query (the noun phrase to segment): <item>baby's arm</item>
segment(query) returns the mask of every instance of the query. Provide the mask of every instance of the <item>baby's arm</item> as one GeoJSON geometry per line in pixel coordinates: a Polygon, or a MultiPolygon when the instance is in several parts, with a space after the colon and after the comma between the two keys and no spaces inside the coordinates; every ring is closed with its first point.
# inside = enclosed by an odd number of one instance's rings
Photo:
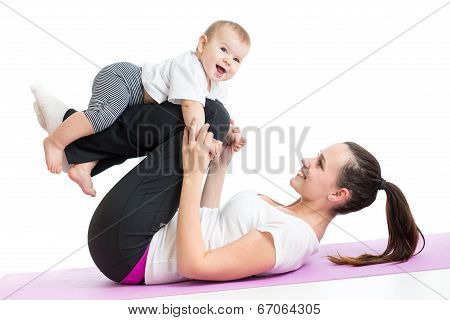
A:
{"type": "Polygon", "coordinates": [[[204,125],[205,121],[205,116],[204,109],[202,104],[196,101],[188,100],[183,100],[181,101],[182,105],[182,110],[184,121],[186,125],[186,126],[190,126],[191,121],[195,117],[197,120],[197,126],[196,124],[197,129],[195,133],[196,138],[197,136],[199,131],[202,126],[204,125]]]}
{"type": "MultiPolygon", "coordinates": [[[[194,135],[197,137],[201,127],[202,127],[205,122],[205,118],[204,109],[202,104],[198,102],[190,100],[182,100],[182,110],[184,121],[187,126],[191,123],[194,116],[197,120],[197,126],[196,124],[197,129],[194,135]]],[[[213,139],[213,143],[210,150],[210,157],[215,158],[221,150],[222,144],[219,140],[213,139]]]]}

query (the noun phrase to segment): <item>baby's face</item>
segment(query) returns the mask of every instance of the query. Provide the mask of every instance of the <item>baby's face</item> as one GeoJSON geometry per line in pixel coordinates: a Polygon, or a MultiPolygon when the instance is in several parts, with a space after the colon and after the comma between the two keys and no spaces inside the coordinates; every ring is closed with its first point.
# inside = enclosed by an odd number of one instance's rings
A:
{"type": "Polygon", "coordinates": [[[199,58],[205,71],[207,78],[213,81],[223,81],[231,79],[235,75],[248,52],[250,48],[249,45],[242,41],[237,33],[227,26],[220,29],[209,39],[205,40],[206,39],[204,35],[200,38],[198,46],[199,58]]]}

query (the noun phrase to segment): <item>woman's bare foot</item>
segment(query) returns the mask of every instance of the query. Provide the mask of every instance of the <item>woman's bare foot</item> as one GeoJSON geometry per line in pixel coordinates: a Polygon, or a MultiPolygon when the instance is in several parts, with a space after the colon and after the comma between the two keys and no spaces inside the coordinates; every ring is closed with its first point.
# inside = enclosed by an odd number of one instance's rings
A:
{"type": "Polygon", "coordinates": [[[62,169],[63,155],[63,148],[59,148],[61,147],[49,136],[49,137],[45,138],[43,142],[44,149],[45,153],[45,159],[47,166],[47,167],[50,172],[60,174],[62,169]]]}
{"type": "Polygon", "coordinates": [[[68,171],[68,174],[71,180],[77,183],[85,194],[95,197],[96,193],[95,189],[94,189],[92,180],[91,176],[91,172],[97,161],[92,162],[73,165],[68,171]]]}

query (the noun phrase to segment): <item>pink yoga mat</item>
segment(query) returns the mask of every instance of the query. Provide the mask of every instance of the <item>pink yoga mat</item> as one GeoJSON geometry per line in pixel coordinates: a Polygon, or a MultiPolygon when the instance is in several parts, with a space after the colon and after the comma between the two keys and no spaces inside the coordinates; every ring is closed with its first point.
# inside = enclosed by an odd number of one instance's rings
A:
{"type": "MultiPolygon", "coordinates": [[[[323,245],[317,253],[309,259],[307,263],[297,270],[289,273],[267,277],[251,277],[239,280],[225,282],[189,281],[169,284],[148,286],[142,285],[123,285],[112,282],[108,279],[95,268],[81,268],[49,271],[43,274],[39,272],[33,273],[9,274],[0,279],[0,298],[5,299],[33,299],[37,300],[54,299],[71,300],[75,299],[94,300],[135,299],[219,291],[320,281],[363,277],[450,268],[450,232],[441,234],[426,235],[426,247],[420,254],[401,264],[387,264],[362,267],[339,266],[331,263],[324,256],[328,254],[335,255],[338,251],[341,255],[356,256],[362,253],[373,253],[363,244],[358,242],[323,245]]],[[[366,245],[379,252],[383,252],[386,246],[387,239],[378,239],[376,240],[365,241],[366,245]]]]}

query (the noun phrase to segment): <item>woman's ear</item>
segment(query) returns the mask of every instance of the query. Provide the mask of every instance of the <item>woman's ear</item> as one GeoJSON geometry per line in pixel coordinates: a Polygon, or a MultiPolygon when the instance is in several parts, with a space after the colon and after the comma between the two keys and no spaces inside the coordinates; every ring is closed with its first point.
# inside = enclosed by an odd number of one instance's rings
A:
{"type": "Polygon", "coordinates": [[[207,36],[204,34],[200,36],[197,47],[197,51],[200,53],[203,53],[205,47],[208,40],[207,36]]]}
{"type": "Polygon", "coordinates": [[[344,188],[341,188],[333,194],[329,194],[327,198],[328,198],[329,201],[335,202],[339,202],[345,200],[349,197],[350,194],[348,189],[344,188]]]}

